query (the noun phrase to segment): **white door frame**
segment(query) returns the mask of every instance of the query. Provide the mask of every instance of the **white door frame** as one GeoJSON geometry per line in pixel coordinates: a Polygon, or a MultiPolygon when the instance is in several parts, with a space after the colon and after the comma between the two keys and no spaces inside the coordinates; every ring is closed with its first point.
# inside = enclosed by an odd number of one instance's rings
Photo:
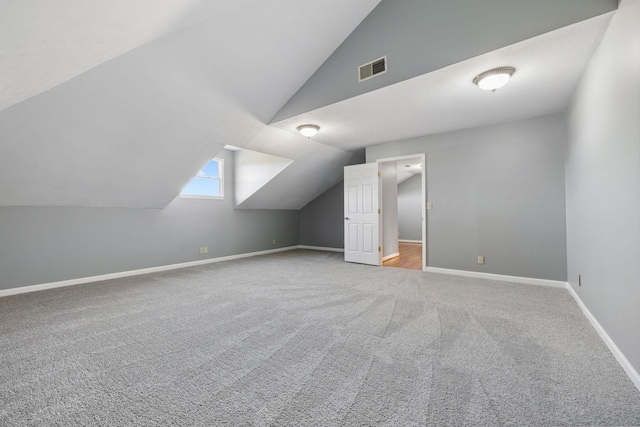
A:
{"type": "MultiPolygon", "coordinates": [[[[424,152],[420,154],[410,155],[379,159],[375,160],[378,164],[378,168],[380,171],[380,163],[394,162],[411,159],[420,158],[422,163],[422,178],[421,183],[422,187],[421,196],[422,204],[421,202],[422,212],[422,270],[426,272],[427,260],[427,237],[426,194],[426,156],[424,152]]],[[[382,221],[380,221],[380,245],[384,246],[382,228],[382,221]]],[[[382,194],[380,198],[381,200],[382,194]]]]}

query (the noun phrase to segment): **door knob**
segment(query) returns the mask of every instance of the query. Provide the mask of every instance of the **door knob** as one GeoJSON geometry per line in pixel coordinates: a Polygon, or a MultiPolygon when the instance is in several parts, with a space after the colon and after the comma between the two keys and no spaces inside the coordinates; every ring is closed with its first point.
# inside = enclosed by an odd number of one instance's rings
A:
{"type": "Polygon", "coordinates": [[[346,217],[343,218],[346,220],[350,220],[350,218],[346,217]]]}

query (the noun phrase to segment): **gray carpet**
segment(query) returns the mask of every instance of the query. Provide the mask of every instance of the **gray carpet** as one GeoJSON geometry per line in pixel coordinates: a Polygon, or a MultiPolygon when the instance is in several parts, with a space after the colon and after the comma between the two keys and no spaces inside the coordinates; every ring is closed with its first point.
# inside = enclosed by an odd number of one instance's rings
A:
{"type": "Polygon", "coordinates": [[[640,394],[611,355],[566,290],[343,263],[341,254],[306,251],[293,251],[261,257],[0,298],[0,426],[255,425],[293,426],[456,425],[640,425],[640,394]]]}

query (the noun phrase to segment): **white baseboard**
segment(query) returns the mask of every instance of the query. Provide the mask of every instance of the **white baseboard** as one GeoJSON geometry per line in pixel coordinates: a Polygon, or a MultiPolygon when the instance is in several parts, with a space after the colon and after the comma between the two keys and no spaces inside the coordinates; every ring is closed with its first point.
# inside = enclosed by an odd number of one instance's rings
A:
{"type": "Polygon", "coordinates": [[[396,252],[396,253],[385,256],[382,259],[383,262],[396,257],[399,257],[399,252],[396,252]]]}
{"type": "Polygon", "coordinates": [[[127,277],[190,267],[232,260],[274,253],[292,250],[300,247],[297,245],[288,247],[259,251],[247,253],[220,257],[154,267],[106,274],[54,282],[0,290],[0,297],[32,292],[75,285],[100,281],[118,278],[127,277]]]}
{"type": "Polygon", "coordinates": [[[524,277],[495,274],[479,272],[459,270],[439,268],[435,267],[424,267],[423,271],[435,273],[454,275],[486,279],[519,283],[554,287],[561,288],[566,288],[567,282],[542,279],[524,277]]]}
{"type": "Polygon", "coordinates": [[[422,240],[415,240],[399,239],[399,243],[411,243],[422,244],[422,240]]]}
{"type": "Polygon", "coordinates": [[[581,300],[573,288],[568,283],[566,288],[573,297],[591,324],[605,343],[611,352],[639,391],[640,391],[640,375],[634,368],[627,359],[604,329],[595,318],[581,300]]]}
{"type": "Polygon", "coordinates": [[[314,250],[323,251],[340,252],[344,252],[344,249],[342,248],[321,247],[315,246],[302,245],[298,245],[298,248],[301,249],[314,250]]]}
{"type": "MultiPolygon", "coordinates": [[[[201,260],[161,266],[107,274],[54,282],[0,290],[0,297],[32,292],[93,282],[165,271],[214,263],[298,249],[305,249],[338,252],[344,252],[344,249],[301,245],[286,247],[201,260]]],[[[566,288],[573,297],[587,318],[629,377],[635,386],[640,390],[640,375],[633,367],[611,338],[587,308],[573,289],[567,282],[477,272],[429,267],[424,267],[423,271],[434,273],[456,275],[527,284],[566,288]]],[[[384,258],[389,259],[399,254],[394,254],[384,258]]]]}

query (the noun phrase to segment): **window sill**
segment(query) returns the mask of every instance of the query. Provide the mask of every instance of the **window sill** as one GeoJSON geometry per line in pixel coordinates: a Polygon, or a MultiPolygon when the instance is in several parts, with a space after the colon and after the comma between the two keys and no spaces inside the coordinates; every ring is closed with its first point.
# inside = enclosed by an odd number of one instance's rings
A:
{"type": "Polygon", "coordinates": [[[192,195],[180,194],[179,196],[180,198],[189,199],[199,199],[218,200],[223,200],[225,196],[214,196],[196,195],[192,195]]]}

